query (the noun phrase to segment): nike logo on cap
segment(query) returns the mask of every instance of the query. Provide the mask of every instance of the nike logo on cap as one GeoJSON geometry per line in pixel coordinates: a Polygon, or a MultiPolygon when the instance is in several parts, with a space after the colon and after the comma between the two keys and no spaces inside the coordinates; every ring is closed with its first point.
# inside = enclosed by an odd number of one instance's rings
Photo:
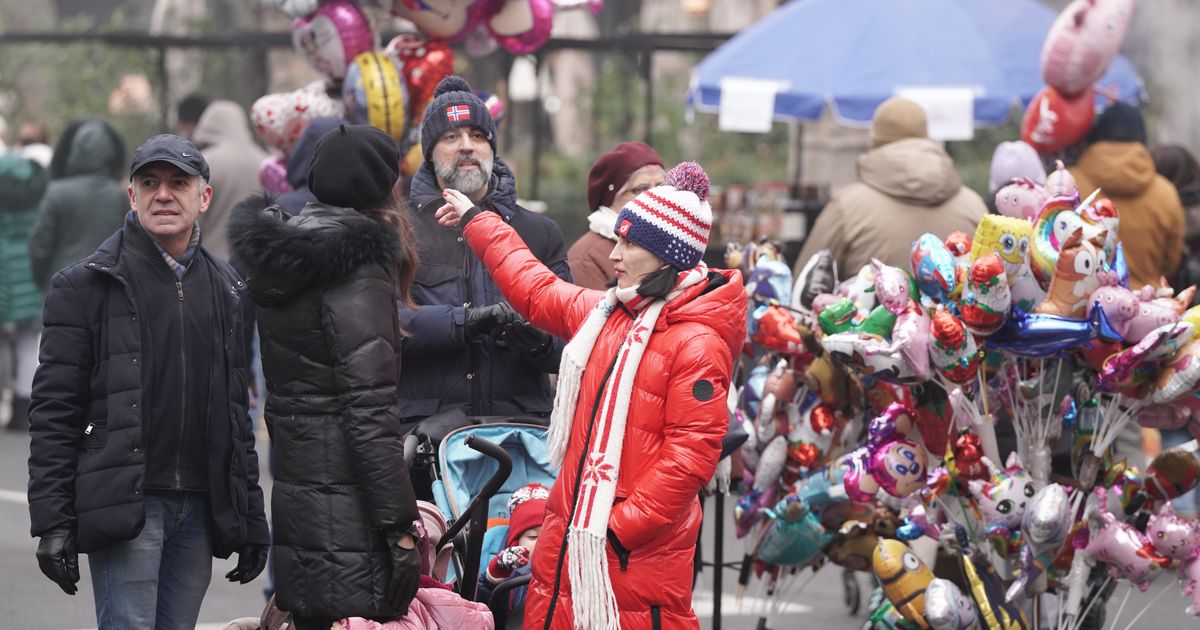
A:
{"type": "Polygon", "coordinates": [[[181,156],[184,157],[189,157],[193,156],[189,153],[183,152],[181,152],[181,156]]]}

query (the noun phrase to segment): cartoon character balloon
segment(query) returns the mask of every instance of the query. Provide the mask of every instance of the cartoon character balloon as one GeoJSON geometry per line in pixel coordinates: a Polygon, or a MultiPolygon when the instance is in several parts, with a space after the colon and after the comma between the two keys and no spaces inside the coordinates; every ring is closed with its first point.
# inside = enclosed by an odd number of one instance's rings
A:
{"type": "Polygon", "coordinates": [[[1130,22],[1135,0],[1074,0],[1057,17],[1044,41],[1041,57],[1041,66],[1043,78],[1047,84],[1068,95],[1081,94],[1101,77],[1117,54],[1130,22]]]}
{"type": "Polygon", "coordinates": [[[1029,500],[1036,494],[1033,482],[1021,464],[1019,457],[1015,452],[1010,454],[1006,463],[1007,469],[1001,470],[985,457],[984,462],[993,473],[989,481],[971,480],[968,485],[972,494],[976,497],[987,524],[985,532],[1006,542],[1006,556],[1017,552],[1015,533],[1019,532],[1029,500]]]}
{"type": "Polygon", "coordinates": [[[914,242],[911,257],[911,270],[921,291],[938,302],[946,301],[955,291],[955,271],[954,258],[940,238],[927,232],[914,242]]]}
{"type": "Polygon", "coordinates": [[[930,583],[925,592],[925,620],[933,630],[972,630],[978,628],[978,616],[972,599],[964,594],[953,582],[936,577],[930,583]]]}
{"type": "Polygon", "coordinates": [[[1013,302],[1027,312],[1031,311],[1044,298],[1045,292],[1032,274],[1030,266],[1030,239],[1033,228],[1029,222],[1018,218],[993,215],[987,215],[981,219],[974,236],[970,259],[972,263],[990,253],[995,253],[1002,259],[1013,302]]]}
{"type": "Polygon", "coordinates": [[[1108,563],[1110,576],[1124,578],[1144,592],[1157,572],[1169,566],[1171,559],[1161,555],[1152,545],[1147,536],[1131,525],[1116,518],[1107,508],[1106,490],[1099,486],[1095,491],[1098,500],[1095,509],[1089,514],[1089,541],[1083,551],[1094,561],[1108,563]]]}
{"type": "Polygon", "coordinates": [[[966,287],[960,302],[960,313],[963,324],[974,334],[984,336],[992,334],[1001,328],[1009,313],[1012,297],[1008,284],[1004,261],[994,252],[976,260],[972,265],[968,274],[966,287]]]}
{"type": "Polygon", "coordinates": [[[998,190],[995,195],[995,205],[998,212],[1002,215],[1025,220],[1031,223],[1035,220],[1046,198],[1046,192],[1043,186],[1028,178],[1018,177],[998,190]]]}
{"type": "Polygon", "coordinates": [[[905,618],[923,627],[929,627],[925,617],[926,605],[926,590],[933,579],[932,572],[905,543],[897,540],[882,539],[878,542],[872,558],[872,569],[879,581],[887,598],[905,618]]]}
{"type": "Polygon", "coordinates": [[[1119,333],[1122,338],[1129,338],[1128,333],[1129,325],[1139,310],[1140,302],[1138,295],[1126,287],[1120,286],[1114,273],[1110,272],[1104,272],[1099,275],[1100,287],[1093,293],[1088,302],[1087,314],[1091,315],[1092,309],[1098,307],[1104,311],[1111,327],[1119,333]]]}
{"type": "MultiPolygon", "coordinates": [[[[1145,337],[1151,331],[1157,328],[1174,323],[1180,320],[1195,292],[1195,287],[1190,287],[1176,297],[1165,296],[1161,297],[1149,286],[1144,286],[1137,294],[1140,300],[1137,311],[1129,321],[1125,333],[1125,339],[1130,342],[1135,342],[1145,337]]],[[[1169,294],[1170,290],[1166,288],[1165,292],[1169,294]]]]}
{"type": "Polygon", "coordinates": [[[366,17],[356,5],[346,0],[331,0],[322,3],[311,16],[297,17],[293,23],[293,46],[316,70],[333,79],[338,80],[345,76],[347,67],[354,58],[375,48],[375,36],[366,17]]]}
{"type": "Polygon", "coordinates": [[[1081,240],[1090,240],[1100,232],[1100,228],[1090,225],[1085,228],[1083,218],[1074,210],[1079,200],[1075,197],[1054,196],[1047,199],[1040,212],[1033,226],[1031,236],[1031,266],[1035,276],[1043,286],[1048,286],[1057,265],[1058,256],[1066,240],[1077,230],[1084,230],[1081,240]]]}
{"type": "Polygon", "coordinates": [[[771,521],[771,525],[765,532],[756,549],[756,556],[762,561],[779,566],[800,567],[809,565],[821,556],[821,550],[833,539],[833,534],[826,531],[815,514],[811,511],[803,500],[795,496],[788,496],[771,509],[765,510],[765,514],[771,521]]]}
{"type": "Polygon", "coordinates": [[[899,315],[910,307],[914,293],[912,281],[908,274],[899,268],[890,266],[875,258],[871,258],[871,264],[875,270],[875,291],[877,301],[893,314],[899,315]]]}
{"type": "Polygon", "coordinates": [[[973,336],[965,327],[962,321],[947,309],[940,307],[931,316],[931,330],[930,361],[939,374],[956,383],[965,383],[976,378],[980,359],[977,345],[973,336]]]}
{"type": "Polygon", "coordinates": [[[893,403],[878,417],[872,420],[868,428],[868,444],[842,458],[841,465],[847,468],[843,482],[847,494],[853,501],[871,501],[880,488],[896,498],[908,496],[924,486],[927,470],[927,457],[924,449],[905,436],[912,429],[914,412],[906,403],[893,403]]]}
{"type": "Polygon", "coordinates": [[[1200,555],[1200,523],[1192,519],[1187,519],[1176,515],[1171,502],[1165,502],[1157,514],[1151,516],[1146,533],[1155,549],[1160,555],[1178,560],[1185,560],[1200,555]]]}
{"type": "Polygon", "coordinates": [[[1100,245],[1106,235],[1103,231],[1093,240],[1084,240],[1084,233],[1081,227],[1075,230],[1062,244],[1045,300],[1035,309],[1036,313],[1079,319],[1086,317],[1092,294],[1100,287],[1100,278],[1098,274],[1103,260],[1103,254],[1100,245]]]}

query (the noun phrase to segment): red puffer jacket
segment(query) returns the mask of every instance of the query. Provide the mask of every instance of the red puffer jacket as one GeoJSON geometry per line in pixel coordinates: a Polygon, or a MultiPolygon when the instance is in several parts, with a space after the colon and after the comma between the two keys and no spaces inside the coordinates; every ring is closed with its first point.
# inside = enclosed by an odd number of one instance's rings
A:
{"type": "MultiPolygon", "coordinates": [[[[608,545],[608,563],[623,630],[700,627],[691,605],[694,548],[702,516],[696,494],[712,477],[728,422],[726,399],[734,359],[744,342],[747,301],[739,271],[721,270],[677,297],[663,309],[636,375],[625,435],[615,501],[609,521],[610,530],[629,553],[622,559],[608,545]]],[[[627,311],[618,307],[608,319],[584,370],[571,440],[557,481],[552,489],[543,528],[533,559],[533,577],[526,600],[526,629],[574,629],[567,565],[567,529],[578,488],[579,471],[587,450],[586,435],[607,372],[634,319],[627,311]]],[[[566,340],[572,337],[604,293],[565,283],[542,265],[498,215],[486,211],[469,222],[464,234],[514,308],[533,324],[566,340]]]]}

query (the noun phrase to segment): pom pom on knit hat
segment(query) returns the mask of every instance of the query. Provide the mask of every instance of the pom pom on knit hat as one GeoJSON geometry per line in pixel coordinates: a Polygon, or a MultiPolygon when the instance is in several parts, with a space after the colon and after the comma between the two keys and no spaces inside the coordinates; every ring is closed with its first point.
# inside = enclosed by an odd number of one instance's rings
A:
{"type": "Polygon", "coordinates": [[[443,78],[438,84],[435,89],[434,98],[450,92],[471,92],[471,88],[468,82],[460,76],[454,75],[450,75],[443,78]]]}
{"type": "Polygon", "coordinates": [[[710,181],[707,175],[699,165],[693,162],[684,162],[668,171],[665,184],[642,193],[628,203],[620,210],[614,229],[615,233],[650,251],[663,261],[681,271],[689,270],[699,264],[707,247],[713,219],[712,210],[708,201],[710,181]]]}
{"type": "Polygon", "coordinates": [[[682,162],[671,169],[666,176],[666,184],[680,190],[690,191],[697,195],[701,202],[709,201],[710,181],[706,173],[697,162],[682,162]]]}
{"type": "Polygon", "coordinates": [[[425,161],[431,163],[433,158],[433,148],[442,134],[452,129],[464,127],[479,129],[485,133],[494,155],[496,151],[496,124],[486,105],[480,98],[471,92],[471,87],[465,79],[454,74],[442,79],[435,89],[434,97],[426,109],[420,129],[421,144],[425,161]]]}

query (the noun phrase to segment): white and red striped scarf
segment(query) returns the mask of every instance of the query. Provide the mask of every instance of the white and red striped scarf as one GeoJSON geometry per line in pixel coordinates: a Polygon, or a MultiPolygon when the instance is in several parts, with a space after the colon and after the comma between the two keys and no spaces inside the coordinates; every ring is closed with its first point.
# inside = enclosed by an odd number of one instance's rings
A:
{"type": "Polygon", "coordinates": [[[637,295],[637,287],[611,288],[592,310],[576,334],[564,348],[560,365],[558,386],[549,429],[550,462],[557,468],[561,467],[572,429],[586,432],[586,427],[573,428],[584,369],[605,323],[619,301],[638,315],[618,351],[613,371],[605,385],[582,472],[573,520],[568,527],[569,552],[568,571],[572,592],[572,607],[576,627],[586,630],[610,630],[619,628],[618,610],[609,575],[605,546],[609,515],[614,502],[627,418],[635,376],[657,320],[664,306],[688,288],[704,280],[709,272],[702,262],[697,267],[680,273],[674,289],[665,299],[652,299],[637,295]]]}

